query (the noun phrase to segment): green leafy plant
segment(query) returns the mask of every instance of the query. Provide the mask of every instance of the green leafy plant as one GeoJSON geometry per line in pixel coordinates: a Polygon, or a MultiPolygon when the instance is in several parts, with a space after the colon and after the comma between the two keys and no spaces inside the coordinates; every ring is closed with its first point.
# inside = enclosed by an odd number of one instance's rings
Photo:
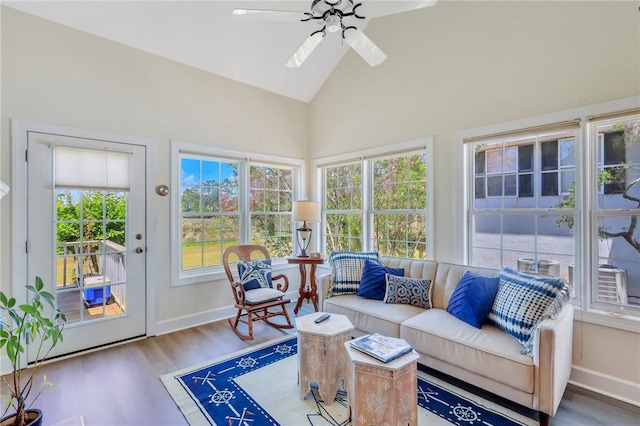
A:
{"type": "Polygon", "coordinates": [[[5,348],[7,356],[12,366],[12,374],[6,376],[2,379],[8,390],[8,395],[2,395],[4,412],[4,417],[12,406],[15,411],[14,426],[25,426],[27,421],[26,411],[30,408],[40,394],[43,387],[52,387],[51,383],[44,377],[37,393],[29,402],[29,397],[36,386],[35,381],[40,366],[54,347],[63,340],[62,333],[67,317],[57,309],[54,303],[55,299],[52,294],[44,290],[44,283],[40,277],[36,277],[34,285],[26,285],[29,297],[26,303],[18,305],[15,298],[8,298],[5,293],[0,291],[0,314],[7,314],[9,318],[0,318],[0,349],[5,348]],[[21,369],[27,343],[33,344],[36,349],[36,361],[27,369],[21,369]],[[49,317],[47,310],[47,306],[53,310],[49,317]]]}

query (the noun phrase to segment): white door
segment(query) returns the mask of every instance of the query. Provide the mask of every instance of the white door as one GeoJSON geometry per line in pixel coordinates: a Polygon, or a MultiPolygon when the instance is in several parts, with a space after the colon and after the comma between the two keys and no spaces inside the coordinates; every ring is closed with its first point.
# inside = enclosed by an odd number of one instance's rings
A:
{"type": "MultiPolygon", "coordinates": [[[[42,277],[45,285],[55,296],[58,307],[67,317],[62,342],[47,356],[54,357],[144,335],[146,331],[146,307],[145,152],[144,146],[34,132],[28,133],[27,193],[27,278],[32,284],[36,276],[42,277]]],[[[28,353],[29,362],[37,355],[28,353]]]]}

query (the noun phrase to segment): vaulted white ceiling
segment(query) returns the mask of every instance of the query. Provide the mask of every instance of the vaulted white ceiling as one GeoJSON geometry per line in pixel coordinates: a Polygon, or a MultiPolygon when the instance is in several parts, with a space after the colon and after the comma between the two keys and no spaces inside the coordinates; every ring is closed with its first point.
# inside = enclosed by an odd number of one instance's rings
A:
{"type": "MultiPolygon", "coordinates": [[[[83,31],[222,76],[308,103],[324,83],[349,48],[343,43],[339,32],[329,34],[300,68],[290,69],[283,66],[307,37],[319,28],[317,22],[295,22],[241,21],[232,17],[233,8],[262,9],[305,12],[310,10],[311,0],[268,1],[220,1],[2,1],[6,6],[83,31]]],[[[364,16],[404,3],[412,3],[394,0],[365,0],[360,10],[364,16]]],[[[369,19],[353,23],[363,30],[369,19]]]]}

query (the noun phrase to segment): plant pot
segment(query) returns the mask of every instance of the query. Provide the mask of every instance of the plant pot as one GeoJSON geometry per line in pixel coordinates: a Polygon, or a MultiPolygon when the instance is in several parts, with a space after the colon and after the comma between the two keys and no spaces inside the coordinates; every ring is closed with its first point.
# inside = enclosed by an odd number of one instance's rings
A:
{"type": "MultiPolygon", "coordinates": [[[[27,412],[27,426],[42,426],[43,414],[41,410],[35,409],[28,409],[27,412]]],[[[0,419],[0,426],[12,426],[15,419],[15,413],[0,419]]]]}

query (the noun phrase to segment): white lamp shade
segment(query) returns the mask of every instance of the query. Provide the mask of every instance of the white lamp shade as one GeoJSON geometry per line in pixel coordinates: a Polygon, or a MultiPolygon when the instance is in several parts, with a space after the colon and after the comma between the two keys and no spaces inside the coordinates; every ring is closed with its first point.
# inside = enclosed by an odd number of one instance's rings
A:
{"type": "Polygon", "coordinates": [[[295,221],[321,222],[320,203],[315,201],[294,201],[293,204],[293,209],[292,213],[294,222],[295,221]]]}

